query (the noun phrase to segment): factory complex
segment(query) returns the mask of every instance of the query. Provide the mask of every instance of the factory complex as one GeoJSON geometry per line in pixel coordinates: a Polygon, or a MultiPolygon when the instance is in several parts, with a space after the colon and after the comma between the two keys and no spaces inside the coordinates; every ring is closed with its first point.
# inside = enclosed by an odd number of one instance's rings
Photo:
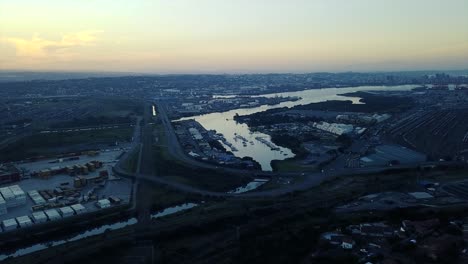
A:
{"type": "Polygon", "coordinates": [[[129,203],[132,191],[132,184],[131,180],[114,176],[112,168],[125,151],[124,149],[115,149],[113,150],[91,151],[79,153],[74,153],[57,158],[0,165],[0,232],[7,232],[28,227],[46,222],[55,221],[97,211],[116,206],[129,203]]]}

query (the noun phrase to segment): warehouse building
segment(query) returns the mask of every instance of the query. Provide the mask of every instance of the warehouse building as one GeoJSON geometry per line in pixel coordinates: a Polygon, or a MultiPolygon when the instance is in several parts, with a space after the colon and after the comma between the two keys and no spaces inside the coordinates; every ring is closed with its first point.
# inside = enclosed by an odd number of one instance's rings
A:
{"type": "Polygon", "coordinates": [[[352,125],[344,124],[333,123],[321,122],[320,123],[314,122],[312,127],[337,135],[348,134],[353,132],[354,131],[354,127],[352,125]]]}
{"type": "Polygon", "coordinates": [[[44,212],[49,220],[52,221],[53,221],[61,219],[61,215],[54,209],[49,209],[45,211],[44,212]]]}
{"type": "Polygon", "coordinates": [[[20,181],[21,177],[20,174],[20,170],[13,165],[10,165],[0,164],[0,184],[5,184],[20,181]]]}
{"type": "Polygon", "coordinates": [[[71,207],[67,206],[61,208],[59,208],[59,212],[60,214],[63,218],[70,217],[74,215],[74,211],[71,207]]]}
{"type": "Polygon", "coordinates": [[[33,212],[32,214],[32,218],[35,224],[36,223],[41,223],[46,222],[48,218],[47,218],[46,214],[42,211],[37,211],[39,212],[33,212]]]}
{"type": "Polygon", "coordinates": [[[189,132],[195,140],[202,140],[203,138],[203,137],[200,133],[198,129],[194,128],[189,128],[189,130],[188,128],[189,132]]]}
{"type": "Polygon", "coordinates": [[[16,220],[19,225],[19,227],[23,228],[31,226],[33,224],[30,218],[28,217],[30,216],[19,216],[21,217],[16,217],[16,220]]]}
{"type": "Polygon", "coordinates": [[[9,231],[14,230],[16,229],[18,225],[15,219],[5,219],[7,220],[3,220],[1,225],[4,231],[9,231]]]}
{"type": "Polygon", "coordinates": [[[7,212],[6,202],[5,201],[1,195],[0,196],[0,215],[6,214],[7,212]]]}
{"type": "Polygon", "coordinates": [[[111,205],[110,201],[107,199],[102,199],[96,202],[97,207],[102,209],[105,208],[109,208],[111,205]]]}
{"type": "Polygon", "coordinates": [[[80,214],[86,212],[86,208],[81,204],[73,204],[75,205],[71,205],[71,207],[74,211],[76,214],[80,214]]]}

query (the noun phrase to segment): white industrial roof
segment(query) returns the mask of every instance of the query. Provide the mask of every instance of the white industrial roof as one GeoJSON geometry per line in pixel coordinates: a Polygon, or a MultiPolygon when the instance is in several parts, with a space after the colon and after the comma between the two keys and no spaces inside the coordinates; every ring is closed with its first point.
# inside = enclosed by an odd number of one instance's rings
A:
{"type": "Polygon", "coordinates": [[[29,223],[31,222],[31,218],[30,220],[29,216],[19,216],[21,217],[16,217],[16,219],[20,225],[23,223],[29,223]]]}
{"type": "Polygon", "coordinates": [[[14,199],[15,196],[11,190],[7,187],[2,187],[4,188],[0,188],[0,192],[4,199],[7,200],[14,199]]]}
{"type": "Polygon", "coordinates": [[[413,192],[408,194],[410,195],[417,199],[429,199],[434,197],[430,194],[425,192],[413,192]]]}
{"type": "Polygon", "coordinates": [[[73,214],[74,212],[72,208],[68,206],[60,208],[59,209],[62,214],[71,214],[69,213],[73,214]]]}
{"type": "Polygon", "coordinates": [[[86,209],[82,204],[73,204],[75,205],[71,205],[71,208],[75,210],[76,211],[82,211],[86,209]]]}
{"type": "Polygon", "coordinates": [[[19,192],[24,194],[24,192],[20,186],[18,185],[11,185],[13,186],[9,186],[10,190],[13,192],[19,192]]]}
{"type": "Polygon", "coordinates": [[[109,200],[107,199],[102,199],[97,202],[97,206],[101,208],[105,208],[110,207],[110,203],[111,204],[109,200]]]}
{"type": "Polygon", "coordinates": [[[97,202],[100,204],[110,204],[110,201],[107,199],[102,199],[97,202]]]}
{"type": "Polygon", "coordinates": [[[17,223],[15,219],[13,218],[11,219],[7,219],[2,221],[2,224],[6,227],[13,226],[17,226],[17,223]]]}
{"type": "Polygon", "coordinates": [[[54,209],[49,209],[45,211],[44,211],[46,215],[50,218],[59,218],[61,217],[59,213],[54,209]]]}
{"type": "Polygon", "coordinates": [[[37,212],[33,212],[32,215],[35,220],[47,219],[47,217],[43,211],[39,211],[37,212]]]}

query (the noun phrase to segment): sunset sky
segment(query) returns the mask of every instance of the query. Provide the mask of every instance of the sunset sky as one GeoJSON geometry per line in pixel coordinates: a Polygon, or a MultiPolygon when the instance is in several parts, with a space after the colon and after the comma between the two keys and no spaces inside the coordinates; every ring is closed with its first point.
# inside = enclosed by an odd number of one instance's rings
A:
{"type": "Polygon", "coordinates": [[[468,0],[165,0],[0,0],[0,69],[36,70],[95,71],[109,71],[163,73],[225,73],[264,72],[361,71],[447,69],[468,69],[468,0]]]}

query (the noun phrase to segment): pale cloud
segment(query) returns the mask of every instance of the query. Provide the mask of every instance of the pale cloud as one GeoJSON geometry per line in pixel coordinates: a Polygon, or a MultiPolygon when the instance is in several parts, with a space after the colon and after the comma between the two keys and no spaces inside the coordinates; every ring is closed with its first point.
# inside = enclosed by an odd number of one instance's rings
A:
{"type": "Polygon", "coordinates": [[[12,37],[5,37],[1,39],[3,41],[13,45],[16,50],[16,56],[26,58],[32,59],[56,57],[70,57],[73,53],[73,49],[79,47],[96,45],[98,34],[102,32],[97,30],[86,30],[88,31],[83,31],[72,33],[63,34],[60,40],[51,40],[43,38],[38,34],[34,34],[31,39],[18,38],[12,37]]]}

